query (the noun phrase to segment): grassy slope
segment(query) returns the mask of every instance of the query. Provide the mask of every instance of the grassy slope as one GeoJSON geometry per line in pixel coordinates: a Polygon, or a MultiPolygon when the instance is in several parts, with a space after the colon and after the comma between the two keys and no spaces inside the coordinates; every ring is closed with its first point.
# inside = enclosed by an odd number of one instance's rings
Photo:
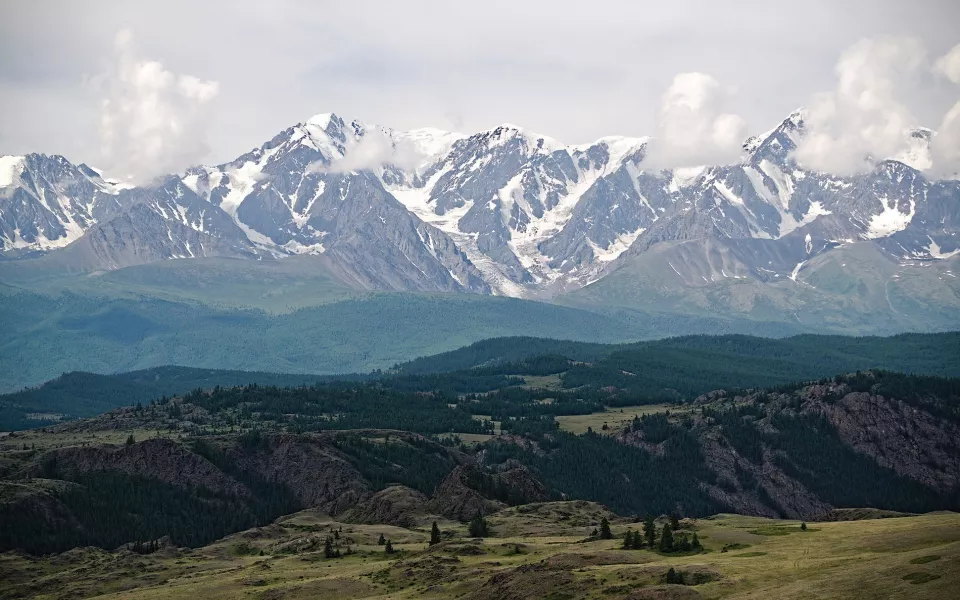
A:
{"type": "Polygon", "coordinates": [[[11,261],[0,264],[0,281],[15,288],[55,296],[65,292],[102,297],[134,299],[143,296],[171,301],[188,301],[221,308],[257,309],[273,314],[287,313],[300,308],[321,305],[357,296],[363,292],[350,289],[324,272],[316,257],[304,256],[279,261],[275,260],[256,261],[226,258],[211,258],[172,260],[93,273],[71,272],[47,257],[26,261],[11,261]]]}
{"type": "MultiPolygon", "coordinates": [[[[471,542],[465,539],[465,526],[440,519],[440,525],[453,539],[428,550],[429,530],[339,523],[312,511],[300,512],[254,532],[236,534],[202,549],[183,553],[170,549],[142,557],[81,548],[60,556],[37,560],[12,553],[0,554],[0,597],[79,594],[107,598],[141,599],[230,598],[251,596],[258,598],[490,598],[509,590],[514,598],[609,598],[646,597],[669,598],[816,598],[847,599],[897,597],[951,599],[960,581],[960,514],[944,513],[901,518],[810,524],[809,530],[801,533],[798,523],[728,515],[701,520],[694,525],[708,553],[673,557],[648,551],[621,551],[619,540],[582,542],[603,510],[590,503],[559,503],[507,509],[489,519],[502,536],[471,542]],[[320,545],[301,551],[281,550],[328,534],[341,527],[355,554],[341,559],[323,560],[320,545]],[[658,582],[670,566],[686,574],[709,573],[716,580],[690,587],[662,586],[658,582]],[[383,532],[401,553],[389,558],[375,542],[383,532]],[[733,542],[747,547],[723,553],[720,548],[733,542]],[[661,594],[654,596],[630,596],[644,592],[661,594]]],[[[613,531],[616,536],[637,525],[614,519],[613,531]]]]}
{"type": "Polygon", "coordinates": [[[868,242],[846,245],[814,258],[804,265],[795,282],[783,277],[765,283],[746,275],[748,268],[726,265],[726,271],[713,264],[717,257],[703,247],[703,240],[658,245],[595,283],[558,298],[560,304],[579,307],[607,307],[625,310],[642,310],[664,315],[681,314],[779,324],[790,332],[804,329],[849,334],[887,334],[905,331],[932,331],[957,328],[957,312],[960,308],[960,280],[955,277],[960,259],[929,262],[900,263],[894,260],[868,242]],[[685,281],[675,270],[703,275],[685,281]],[[744,274],[739,278],[729,277],[737,269],[744,274]]]}

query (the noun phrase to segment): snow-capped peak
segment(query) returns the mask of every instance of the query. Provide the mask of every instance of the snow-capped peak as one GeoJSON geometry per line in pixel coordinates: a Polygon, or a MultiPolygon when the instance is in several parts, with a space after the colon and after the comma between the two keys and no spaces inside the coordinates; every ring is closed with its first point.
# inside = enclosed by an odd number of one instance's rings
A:
{"type": "Polygon", "coordinates": [[[322,129],[327,129],[333,120],[338,120],[338,116],[333,113],[321,113],[312,116],[305,121],[304,124],[309,125],[313,125],[321,128],[322,129]]]}

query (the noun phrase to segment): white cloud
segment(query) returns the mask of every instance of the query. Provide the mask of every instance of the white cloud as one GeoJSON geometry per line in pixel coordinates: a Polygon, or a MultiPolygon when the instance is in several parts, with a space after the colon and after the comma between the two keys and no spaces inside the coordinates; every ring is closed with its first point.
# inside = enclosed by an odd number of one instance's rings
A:
{"type": "Polygon", "coordinates": [[[835,67],[837,86],[833,91],[816,95],[806,106],[804,117],[806,133],[799,143],[795,155],[797,161],[808,168],[840,174],[849,174],[869,170],[871,158],[882,159],[898,155],[906,150],[909,139],[909,129],[919,124],[908,107],[898,96],[898,88],[919,72],[926,63],[926,53],[923,45],[918,39],[909,37],[882,37],[863,39],[845,50],[835,67]]]}
{"type": "Polygon", "coordinates": [[[948,53],[938,59],[934,64],[933,68],[935,73],[951,81],[956,84],[960,84],[960,43],[951,49],[948,53]]]}
{"type": "Polygon", "coordinates": [[[946,113],[936,134],[931,141],[931,157],[933,165],[932,169],[933,175],[951,177],[956,177],[960,172],[960,100],[946,113]]]}
{"type": "Polygon", "coordinates": [[[404,170],[413,170],[420,166],[427,157],[421,153],[413,142],[404,139],[396,140],[381,130],[374,129],[365,132],[361,138],[348,138],[345,155],[335,159],[328,165],[319,162],[311,164],[307,169],[313,172],[347,173],[353,171],[375,169],[391,164],[404,170]]]}
{"type": "Polygon", "coordinates": [[[115,63],[98,79],[103,93],[100,118],[101,153],[105,168],[112,176],[141,182],[157,175],[179,171],[200,161],[210,151],[207,139],[210,101],[217,96],[219,85],[217,81],[203,81],[191,75],[176,75],[165,68],[160,62],[140,59],[134,52],[132,32],[125,29],[117,34],[115,40],[115,63]]]}
{"type": "MultiPolygon", "coordinates": [[[[934,174],[953,177],[960,173],[960,101],[958,101],[945,115],[937,131],[931,142],[931,155],[934,174]]],[[[960,85],[960,43],[934,63],[933,69],[935,73],[947,79],[955,84],[960,85]]]]}
{"type": "Polygon", "coordinates": [[[650,142],[644,166],[651,168],[675,168],[735,162],[740,156],[742,142],[747,136],[746,122],[737,115],[723,112],[723,107],[729,94],[715,78],[703,73],[692,72],[678,74],[662,98],[657,124],[656,137],[650,142]]]}

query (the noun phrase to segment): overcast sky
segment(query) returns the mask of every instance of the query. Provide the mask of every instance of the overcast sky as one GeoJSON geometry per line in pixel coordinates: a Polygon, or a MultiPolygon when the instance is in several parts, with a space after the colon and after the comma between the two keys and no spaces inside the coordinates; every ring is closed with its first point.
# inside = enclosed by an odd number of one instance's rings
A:
{"type": "MultiPolygon", "coordinates": [[[[722,110],[737,116],[725,121],[720,137],[768,129],[816,94],[837,88],[836,66],[843,52],[859,40],[884,35],[912,36],[922,42],[932,61],[960,42],[960,3],[947,0],[843,0],[807,0],[803,2],[680,0],[666,2],[525,0],[449,1],[223,1],[184,2],[2,0],[0,18],[0,154],[35,152],[62,153],[75,162],[120,161],[119,154],[137,154],[135,161],[170,155],[169,169],[184,161],[224,162],[264,142],[277,132],[316,113],[329,112],[401,129],[428,126],[472,132],[508,121],[568,143],[582,143],[609,134],[651,135],[662,129],[662,99],[679,73],[707,74],[722,110]],[[125,137],[151,110],[157,119],[176,119],[178,130],[145,151],[125,137]],[[155,60],[150,81],[136,68],[155,60]]],[[[960,94],[956,85],[921,73],[897,92],[915,119],[934,128],[960,94]]]]}

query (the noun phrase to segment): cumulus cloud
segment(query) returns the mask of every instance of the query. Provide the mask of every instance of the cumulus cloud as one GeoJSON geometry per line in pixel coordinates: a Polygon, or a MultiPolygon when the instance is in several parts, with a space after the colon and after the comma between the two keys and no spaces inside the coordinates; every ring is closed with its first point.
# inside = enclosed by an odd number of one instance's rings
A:
{"type": "MultiPolygon", "coordinates": [[[[953,176],[960,174],[960,100],[945,115],[937,131],[931,142],[931,156],[934,174],[938,175],[953,176]]],[[[934,72],[955,84],[960,85],[960,43],[935,62],[933,68],[934,72]]]]}
{"type": "Polygon", "coordinates": [[[650,142],[644,165],[650,168],[677,168],[734,162],[740,157],[743,140],[747,137],[746,122],[738,115],[722,112],[729,94],[712,76],[703,73],[691,72],[676,75],[671,85],[662,97],[657,123],[655,139],[650,142]]]}
{"type": "Polygon", "coordinates": [[[395,166],[405,170],[414,170],[422,164],[426,157],[411,140],[403,139],[395,139],[382,130],[375,129],[367,131],[360,138],[348,138],[345,155],[335,159],[329,164],[319,162],[311,164],[307,169],[312,172],[347,173],[355,171],[376,169],[389,165],[395,166]]]}
{"type": "Polygon", "coordinates": [[[948,53],[938,59],[934,64],[933,68],[935,73],[947,79],[956,84],[960,84],[960,43],[951,49],[948,53]]]}
{"type": "Polygon", "coordinates": [[[102,158],[107,171],[113,176],[139,182],[161,174],[179,171],[200,161],[209,151],[207,140],[210,103],[218,94],[219,84],[215,81],[205,81],[190,75],[177,75],[166,69],[160,62],[141,59],[135,54],[133,34],[127,29],[117,33],[114,46],[115,54],[113,65],[98,80],[103,94],[99,124],[102,158]]]}
{"type": "Polygon", "coordinates": [[[946,114],[931,142],[932,175],[954,177],[960,174],[960,101],[958,101],[946,114]]]}
{"type": "Polygon", "coordinates": [[[835,68],[837,86],[833,91],[816,95],[806,106],[804,116],[806,135],[799,141],[795,156],[797,161],[808,168],[840,174],[851,174],[867,170],[871,167],[870,160],[893,157],[908,149],[910,129],[918,124],[910,109],[898,96],[897,89],[919,73],[926,64],[926,49],[918,39],[910,37],[883,37],[862,39],[844,51],[835,68]]]}

